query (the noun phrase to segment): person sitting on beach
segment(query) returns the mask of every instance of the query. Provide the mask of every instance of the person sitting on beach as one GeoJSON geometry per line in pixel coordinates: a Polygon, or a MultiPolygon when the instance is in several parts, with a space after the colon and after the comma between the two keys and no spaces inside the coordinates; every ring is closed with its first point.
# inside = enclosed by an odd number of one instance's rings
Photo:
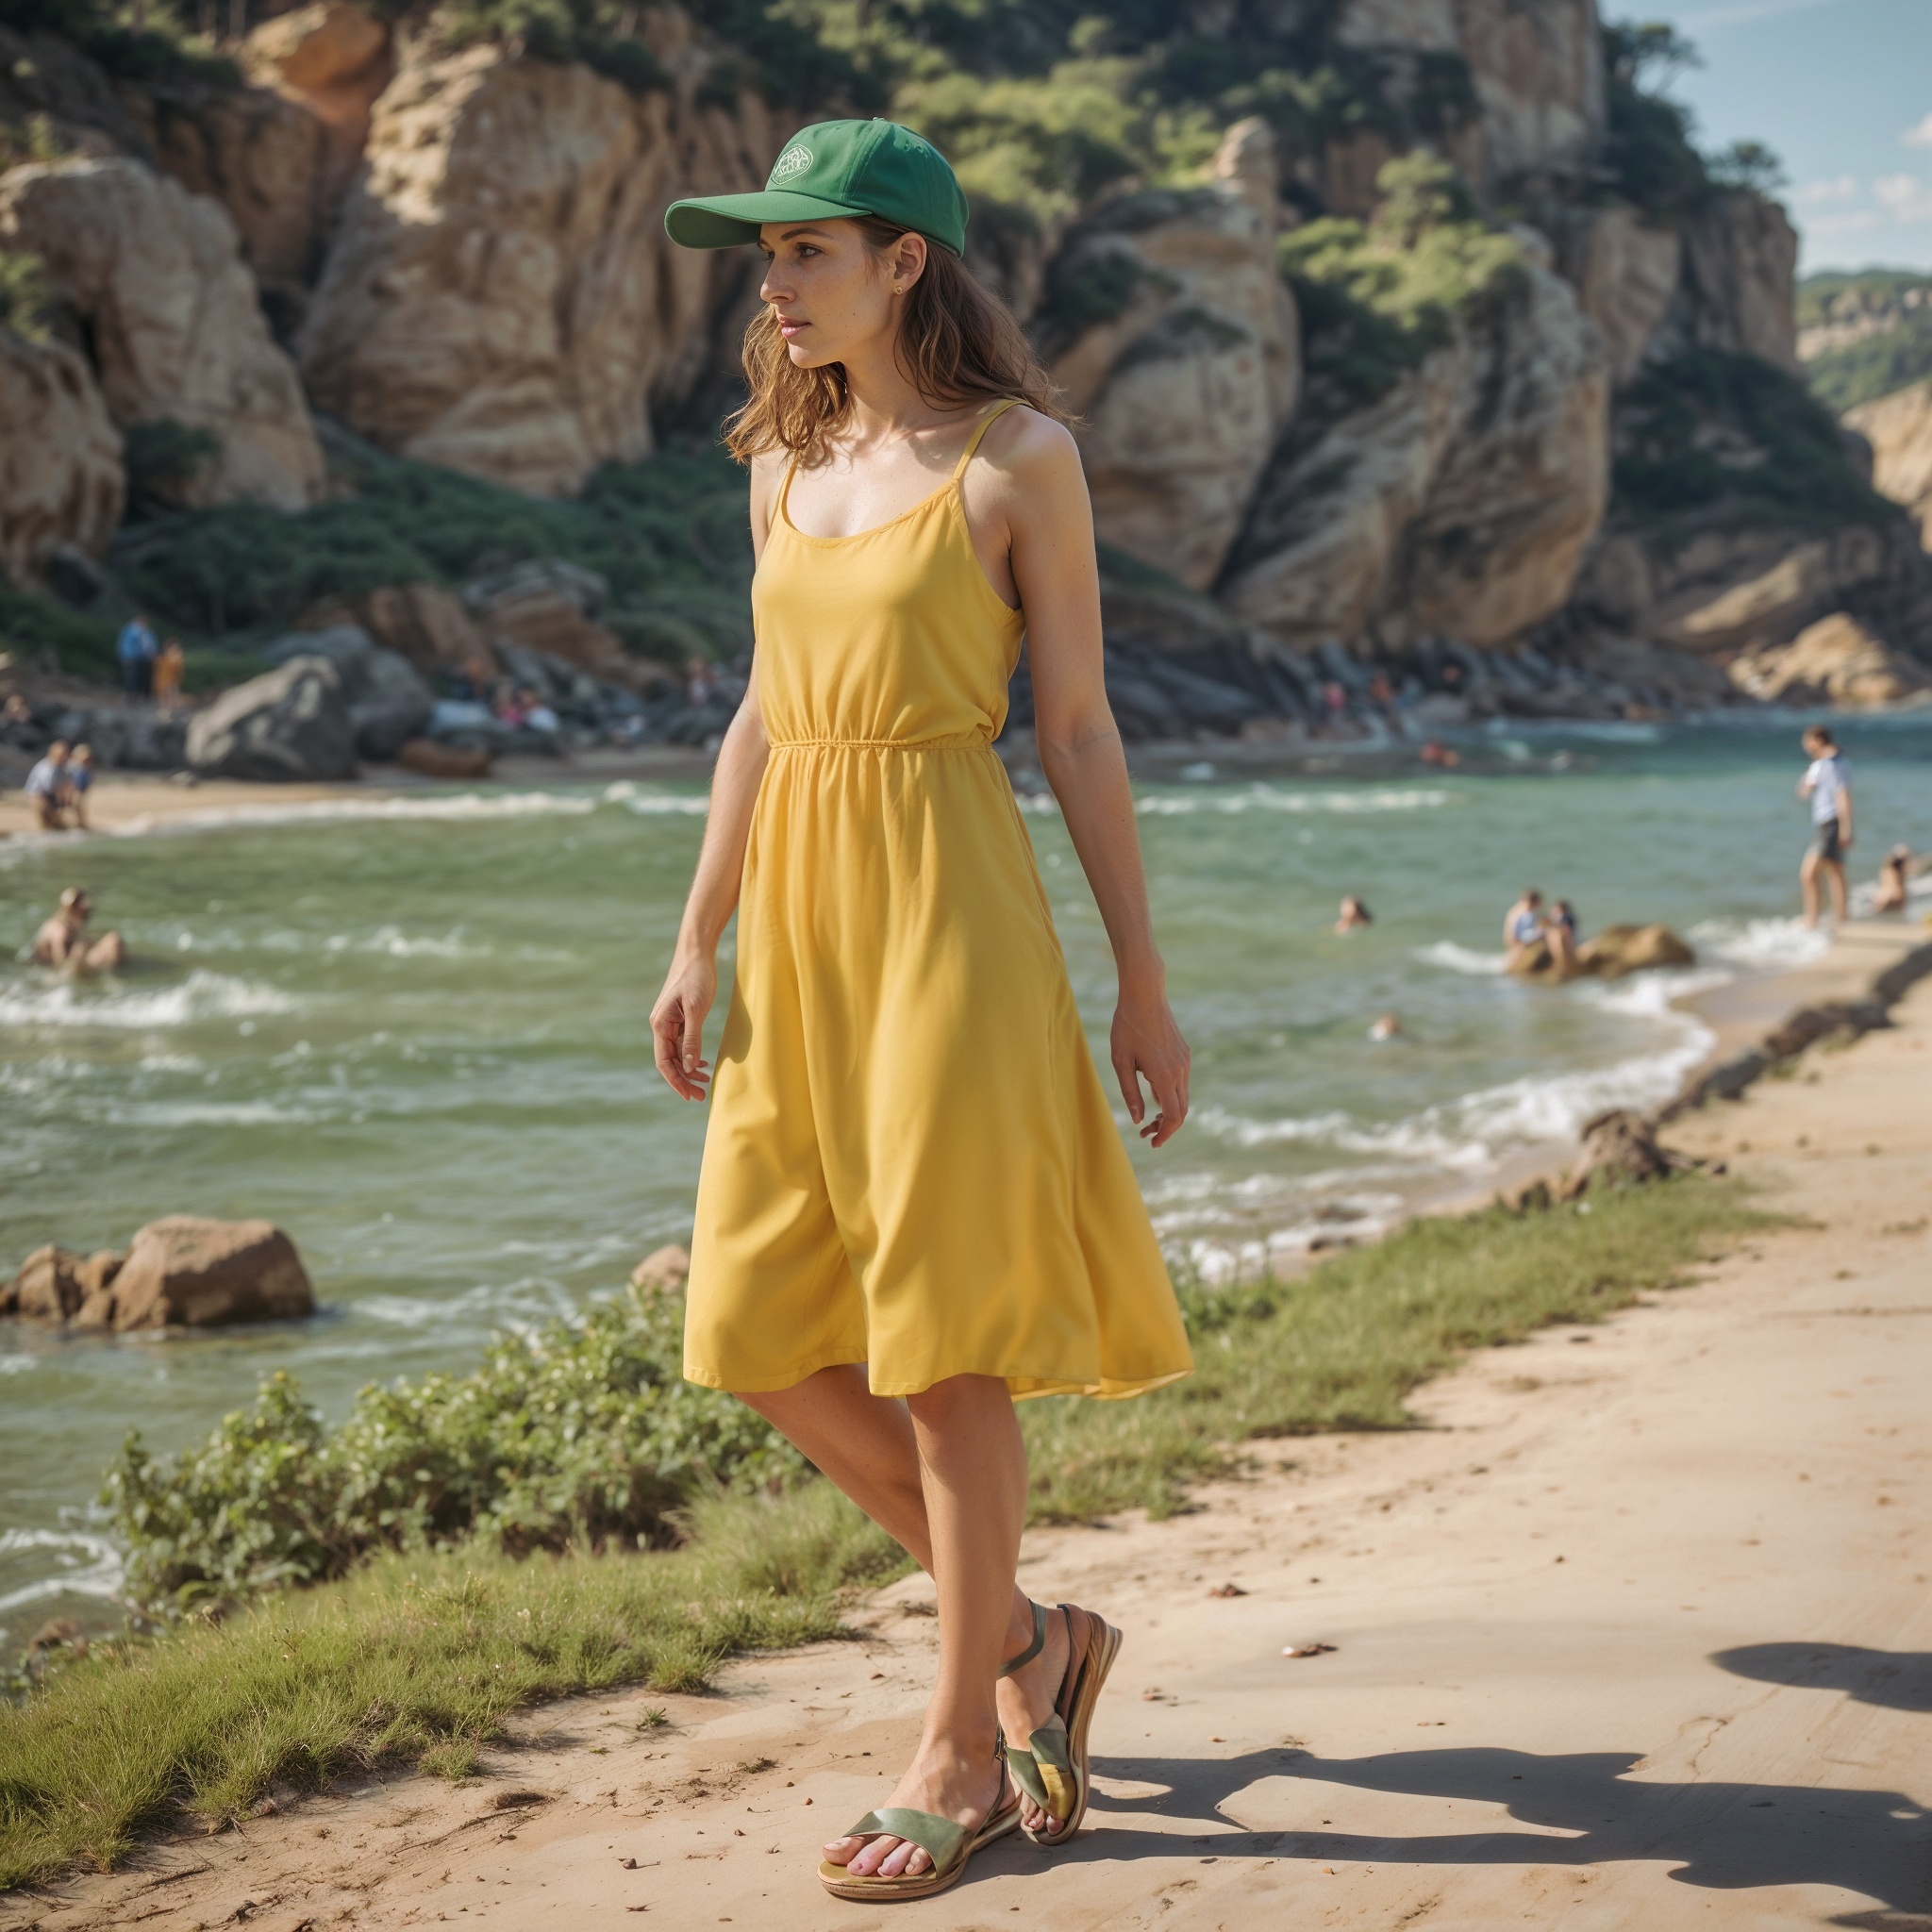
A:
{"type": "Polygon", "coordinates": [[[69,762],[67,777],[66,806],[71,812],[74,825],[78,829],[87,830],[86,798],[95,775],[92,747],[83,743],[75,747],[69,762]]]}
{"type": "Polygon", "coordinates": [[[1363,900],[1355,894],[1348,894],[1341,899],[1334,930],[1338,933],[1345,933],[1358,927],[1373,924],[1373,915],[1363,900]]]}
{"type": "Polygon", "coordinates": [[[154,661],[152,678],[154,698],[164,708],[173,708],[179,701],[185,667],[185,654],[178,639],[170,637],[163,643],[154,661]]]}
{"type": "Polygon", "coordinates": [[[32,767],[23,788],[36,812],[38,827],[42,830],[58,830],[63,827],[69,802],[69,747],[65,741],[57,740],[49,747],[45,756],[32,767]]]}
{"type": "Polygon", "coordinates": [[[1504,940],[1508,969],[1513,971],[1546,939],[1542,894],[1539,889],[1531,887],[1525,889],[1506,915],[1504,925],[1504,940]]]}
{"type": "Polygon", "coordinates": [[[518,691],[516,702],[522,713],[522,724],[525,728],[545,733],[555,733],[559,727],[559,717],[539,692],[526,687],[518,691]]]}
{"type": "Polygon", "coordinates": [[[1565,899],[1557,899],[1552,911],[1542,922],[1542,935],[1549,947],[1552,963],[1558,976],[1567,976],[1574,970],[1578,936],[1578,922],[1571,903],[1565,899]]]}
{"type": "Polygon", "coordinates": [[[526,721],[526,715],[523,702],[523,693],[514,687],[505,685],[497,693],[493,707],[494,715],[498,723],[512,731],[522,729],[526,721]]]}
{"type": "Polygon", "coordinates": [[[1438,741],[1432,740],[1424,742],[1420,751],[1419,757],[1422,763],[1446,769],[1459,765],[1459,754],[1453,748],[1438,741]]]}
{"type": "Polygon", "coordinates": [[[1842,925],[1847,914],[1847,894],[1843,860],[1853,842],[1853,811],[1849,768],[1829,728],[1814,724],[1804,733],[1803,745],[1812,761],[1797,785],[1798,797],[1809,800],[1813,831],[1800,872],[1805,928],[1816,929],[1820,914],[1819,873],[1826,875],[1836,920],[1842,925]]]}
{"type": "Polygon", "coordinates": [[[126,948],[117,930],[91,940],[87,930],[93,902],[83,888],[71,887],[62,891],[57,912],[41,926],[34,942],[33,958],[35,964],[60,969],[79,976],[117,970],[126,963],[126,948]]]}
{"type": "Polygon", "coordinates": [[[1908,883],[1912,870],[1912,856],[1908,846],[1901,843],[1894,846],[1881,862],[1872,909],[1875,912],[1903,911],[1908,898],[1908,883]]]}

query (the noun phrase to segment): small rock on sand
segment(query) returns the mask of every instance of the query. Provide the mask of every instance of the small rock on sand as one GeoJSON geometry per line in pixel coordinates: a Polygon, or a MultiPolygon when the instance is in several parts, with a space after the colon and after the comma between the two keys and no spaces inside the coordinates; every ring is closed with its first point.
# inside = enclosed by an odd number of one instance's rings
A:
{"type": "Polygon", "coordinates": [[[643,1258],[632,1272],[630,1278],[633,1287],[645,1292],[661,1292],[682,1289],[690,1271],[691,1257],[688,1250],[680,1245],[671,1244],[659,1248],[643,1258]]]}

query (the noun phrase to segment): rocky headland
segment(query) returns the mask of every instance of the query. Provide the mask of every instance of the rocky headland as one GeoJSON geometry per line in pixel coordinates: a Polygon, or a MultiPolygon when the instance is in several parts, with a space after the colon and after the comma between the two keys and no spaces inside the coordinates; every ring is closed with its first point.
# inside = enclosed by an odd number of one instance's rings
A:
{"type": "MultiPolygon", "coordinates": [[[[75,0],[0,28],[0,571],[12,752],[83,734],[106,763],[249,778],[341,778],[366,761],[472,775],[498,753],[715,740],[744,688],[749,641],[741,485],[710,437],[735,392],[736,343],[757,296],[749,256],[684,254],[662,237],[662,208],[682,192],[755,187],[794,126],[833,113],[892,112],[953,153],[974,203],[973,265],[1007,295],[1075,408],[1102,540],[1109,688],[1129,738],[1415,742],[1492,716],[1639,721],[1721,707],[1923,703],[1932,683],[1932,418],[1921,388],[1863,402],[1840,425],[1805,384],[1792,227],[1736,157],[1703,157],[1651,75],[1670,56],[1651,30],[1605,25],[1591,0],[1353,0],[1231,24],[1203,10],[1158,35],[1104,9],[1073,34],[999,7],[969,47],[886,25],[854,42],[824,9],[585,6],[539,32],[508,7],[237,4],[220,46],[75,0]],[[38,667],[110,676],[114,629],[138,608],[190,645],[191,685],[222,693],[190,718],[56,689],[38,667]]],[[[1872,334],[1864,309],[1806,326],[1813,354],[1872,334]]]]}

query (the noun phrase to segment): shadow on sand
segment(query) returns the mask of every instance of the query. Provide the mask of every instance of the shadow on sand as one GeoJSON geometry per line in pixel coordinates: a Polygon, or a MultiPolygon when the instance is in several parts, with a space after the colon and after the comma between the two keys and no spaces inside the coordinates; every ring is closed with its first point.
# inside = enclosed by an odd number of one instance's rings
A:
{"type": "MultiPolygon", "coordinates": [[[[1300,1859],[1380,1865],[1592,1867],[1631,1861],[1663,1863],[1677,1883],[1721,1890],[1806,1885],[1838,1887],[1881,1906],[1830,1922],[1861,1932],[1932,1932],[1932,1817],[1917,1799],[1896,1791],[1660,1780],[1638,1774],[1643,1754],[1615,1751],[1547,1756],[1490,1747],[1428,1749],[1346,1759],[1285,1747],[1218,1759],[1116,1756],[1093,1761],[1099,1778],[1149,1788],[1149,1795],[1093,1795],[1091,1820],[1102,1827],[1055,1856],[1076,1864],[1135,1858],[1300,1859]],[[1524,1830],[1501,1825],[1375,1836],[1324,1828],[1322,1786],[1498,1806],[1524,1830]],[[1111,1823],[1108,1814],[1161,1818],[1160,1830],[1111,1823]]],[[[1932,1657],[1793,1641],[1741,1647],[1712,1659],[1736,1674],[1784,1685],[1839,1691],[1861,1702],[1918,1714],[1932,1709],[1932,1657]]]]}

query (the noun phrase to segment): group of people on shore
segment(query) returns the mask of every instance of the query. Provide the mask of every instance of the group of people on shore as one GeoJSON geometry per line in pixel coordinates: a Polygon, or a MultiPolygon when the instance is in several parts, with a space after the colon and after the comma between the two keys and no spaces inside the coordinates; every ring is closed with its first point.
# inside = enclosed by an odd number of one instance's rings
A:
{"type": "Polygon", "coordinates": [[[117,654],[125,695],[136,700],[152,701],[169,708],[180,702],[186,655],[178,640],[171,637],[159,641],[145,614],[137,612],[123,627],[117,639],[117,654]]]}
{"type": "Polygon", "coordinates": [[[55,740],[44,756],[31,767],[23,789],[34,810],[39,830],[88,829],[87,796],[95,776],[92,749],[86,742],[71,747],[65,741],[55,740]]]}
{"type": "Polygon", "coordinates": [[[1551,969],[1557,978],[1567,977],[1574,969],[1580,937],[1579,920],[1571,902],[1561,897],[1546,908],[1542,891],[1534,886],[1525,888],[1506,914],[1503,928],[1507,971],[1515,972],[1523,969],[1539,948],[1546,950],[1551,969]]]}

